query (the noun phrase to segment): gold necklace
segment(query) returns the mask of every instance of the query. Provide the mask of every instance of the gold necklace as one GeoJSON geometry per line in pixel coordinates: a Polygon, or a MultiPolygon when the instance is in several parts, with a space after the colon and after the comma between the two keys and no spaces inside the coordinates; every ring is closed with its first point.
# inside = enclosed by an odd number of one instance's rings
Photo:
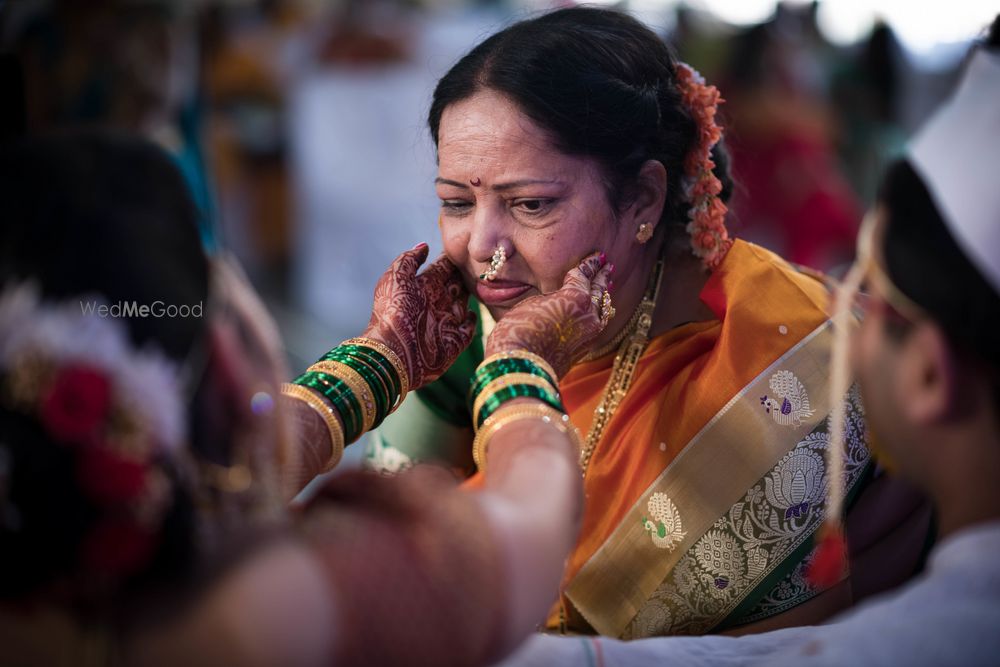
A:
{"type": "Polygon", "coordinates": [[[594,415],[593,421],[580,456],[580,463],[583,474],[585,475],[591,458],[604,430],[627,393],[632,381],[638,362],[649,342],[649,333],[660,287],[663,264],[662,258],[656,263],[644,296],[628,326],[623,330],[629,333],[624,337],[615,359],[610,377],[594,415]]]}

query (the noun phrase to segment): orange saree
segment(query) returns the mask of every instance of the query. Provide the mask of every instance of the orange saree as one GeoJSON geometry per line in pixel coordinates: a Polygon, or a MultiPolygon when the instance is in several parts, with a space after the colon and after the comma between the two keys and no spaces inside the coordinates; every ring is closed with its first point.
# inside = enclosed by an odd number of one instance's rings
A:
{"type": "MultiPolygon", "coordinates": [[[[814,532],[822,520],[825,480],[826,418],[832,407],[827,378],[832,337],[827,320],[827,289],[819,278],[801,272],[769,251],[738,240],[699,294],[716,318],[682,325],[652,339],[639,362],[629,390],[602,434],[585,474],[586,507],[579,541],[568,559],[562,598],[549,617],[548,628],[628,638],[669,634],[700,634],[766,618],[815,596],[801,575],[814,532]]],[[[586,435],[611,373],[614,354],[573,367],[559,385],[563,401],[575,425],[586,435]]],[[[848,397],[847,451],[843,452],[848,490],[855,490],[869,462],[860,403],[852,390],[848,397]]],[[[421,395],[422,409],[461,429],[440,386],[421,395]]],[[[427,459],[428,453],[408,451],[410,458],[427,459]]],[[[449,380],[458,388],[466,380],[449,380]]]]}
{"type": "MultiPolygon", "coordinates": [[[[823,439],[829,403],[826,384],[830,337],[826,322],[827,289],[817,278],[801,273],[769,251],[738,241],[699,295],[718,319],[680,326],[652,340],[641,359],[630,388],[596,448],[585,478],[587,504],[579,543],[568,560],[563,606],[569,631],[593,629],[606,635],[636,637],[660,634],[697,634],[751,619],[733,615],[752,610],[748,598],[766,596],[768,580],[794,573],[794,556],[818,523],[823,489],[823,439]],[[727,511],[738,514],[771,511],[762,532],[742,525],[726,531],[727,511]],[[705,594],[705,604],[649,602],[662,583],[678,578],[662,592],[668,599],[705,594]],[[754,484],[763,480],[762,490],[776,501],[769,508],[753,507],[754,484]],[[797,447],[812,434],[815,446],[797,447]]],[[[559,386],[573,422],[586,433],[609,376],[612,356],[574,367],[559,386]]],[[[847,456],[851,482],[856,481],[867,459],[860,431],[864,424],[855,419],[853,434],[856,449],[847,456]]],[[[558,612],[553,613],[548,625],[558,627],[558,612]]],[[[800,602],[811,592],[802,590],[800,602]]]]}

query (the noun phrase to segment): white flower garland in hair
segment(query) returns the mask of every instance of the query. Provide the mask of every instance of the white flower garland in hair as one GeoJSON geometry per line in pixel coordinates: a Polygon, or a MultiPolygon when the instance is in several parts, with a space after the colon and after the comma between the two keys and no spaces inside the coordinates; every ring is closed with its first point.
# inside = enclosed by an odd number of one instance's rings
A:
{"type": "Polygon", "coordinates": [[[42,302],[38,286],[30,281],[9,286],[0,293],[0,371],[10,374],[29,361],[38,361],[55,368],[78,363],[104,372],[112,388],[112,404],[132,420],[140,431],[151,439],[154,450],[174,451],[185,441],[187,429],[178,366],[159,351],[151,347],[137,349],[131,344],[124,326],[110,318],[84,312],[83,302],[102,303],[101,299],[82,296],[80,300],[55,304],[42,302]]]}

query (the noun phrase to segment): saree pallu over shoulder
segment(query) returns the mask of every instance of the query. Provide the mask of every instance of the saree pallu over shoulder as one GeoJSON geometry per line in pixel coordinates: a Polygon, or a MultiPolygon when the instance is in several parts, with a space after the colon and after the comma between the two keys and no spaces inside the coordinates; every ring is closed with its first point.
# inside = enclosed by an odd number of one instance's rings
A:
{"type": "MultiPolygon", "coordinates": [[[[641,362],[631,389],[606,431],[584,482],[588,503],[580,540],[568,563],[564,599],[569,629],[629,638],[668,634],[698,634],[778,613],[815,595],[801,580],[801,567],[823,515],[827,416],[831,410],[828,379],[832,331],[825,314],[826,290],[814,277],[801,274],[774,254],[738,241],[700,295],[719,320],[685,325],[653,340],[641,362]]],[[[560,387],[575,423],[584,430],[608,372],[596,362],[573,369],[560,387]]],[[[868,462],[860,404],[854,392],[847,398],[852,421],[845,470],[849,488],[855,486],[868,462]]]]}
{"type": "MultiPolygon", "coordinates": [[[[594,629],[604,635],[631,638],[672,634],[704,634],[731,620],[739,622],[787,575],[796,572],[822,520],[826,482],[824,455],[827,443],[827,416],[832,405],[827,392],[826,370],[831,332],[826,323],[761,374],[714,417],[638,499],[613,535],[580,570],[566,591],[567,598],[594,629]]],[[[849,448],[844,457],[848,488],[854,487],[868,461],[861,408],[855,390],[849,396],[849,448]]],[[[759,618],[778,613],[816,594],[806,586],[793,598],[755,611],[759,618]]]]}

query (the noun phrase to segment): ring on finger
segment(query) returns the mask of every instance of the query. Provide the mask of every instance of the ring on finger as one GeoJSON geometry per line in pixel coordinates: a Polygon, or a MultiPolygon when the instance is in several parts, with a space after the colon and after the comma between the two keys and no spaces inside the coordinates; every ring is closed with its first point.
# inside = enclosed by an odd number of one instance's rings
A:
{"type": "Polygon", "coordinates": [[[601,300],[601,318],[602,326],[606,326],[609,321],[615,316],[616,310],[612,304],[612,299],[610,294],[608,291],[604,291],[601,300]]]}

